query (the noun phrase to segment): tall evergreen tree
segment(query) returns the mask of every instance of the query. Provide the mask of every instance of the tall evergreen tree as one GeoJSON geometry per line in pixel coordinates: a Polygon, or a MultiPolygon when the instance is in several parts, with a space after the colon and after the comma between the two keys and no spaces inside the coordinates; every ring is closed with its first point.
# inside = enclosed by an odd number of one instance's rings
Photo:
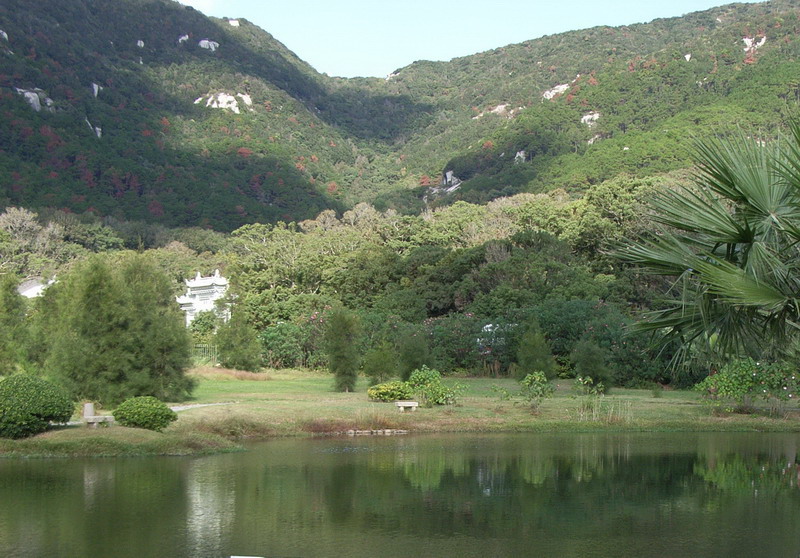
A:
{"type": "Polygon", "coordinates": [[[330,312],[324,334],[325,346],[329,362],[329,369],[335,376],[335,382],[336,390],[347,392],[354,391],[356,383],[359,364],[359,354],[357,345],[359,329],[358,319],[353,313],[343,308],[337,308],[330,312]]]}
{"type": "Polygon", "coordinates": [[[181,399],[191,391],[192,381],[184,375],[190,358],[188,334],[183,324],[183,319],[171,293],[168,278],[139,254],[122,257],[120,265],[112,266],[106,257],[96,256],[71,270],[49,289],[40,306],[43,330],[51,343],[45,362],[47,370],[62,381],[76,396],[112,404],[133,396],[152,395],[162,399],[181,399]]]}
{"type": "Polygon", "coordinates": [[[425,365],[432,365],[431,351],[427,340],[420,331],[409,331],[400,337],[398,344],[398,369],[402,380],[407,381],[410,377],[413,371],[418,369],[425,365]]]}
{"type": "Polygon", "coordinates": [[[225,367],[256,372],[261,368],[261,347],[255,330],[249,325],[241,312],[236,312],[228,322],[221,325],[214,338],[219,354],[220,363],[225,367]]]}
{"type": "Polygon", "coordinates": [[[537,323],[531,323],[520,340],[516,355],[517,359],[517,368],[516,375],[518,380],[522,379],[527,375],[539,371],[543,372],[548,379],[554,378],[558,369],[549,344],[537,323]]]}

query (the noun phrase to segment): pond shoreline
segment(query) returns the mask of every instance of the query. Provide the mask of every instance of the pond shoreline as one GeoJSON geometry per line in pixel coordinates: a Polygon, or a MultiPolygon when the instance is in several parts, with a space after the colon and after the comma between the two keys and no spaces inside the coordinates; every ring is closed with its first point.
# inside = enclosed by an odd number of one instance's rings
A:
{"type": "Polygon", "coordinates": [[[260,374],[258,379],[237,380],[235,374],[215,369],[206,374],[197,374],[198,384],[194,401],[172,403],[171,407],[179,412],[179,419],[162,433],[118,426],[90,428],[80,425],[56,428],[32,438],[20,440],[0,440],[0,459],[66,457],[191,456],[243,450],[243,442],[288,438],[305,438],[356,435],[385,436],[387,431],[407,435],[441,433],[634,433],[693,432],[800,432],[797,406],[786,408],[788,419],[752,414],[718,414],[701,400],[697,392],[666,390],[655,395],[651,390],[617,389],[605,397],[576,396],[569,380],[558,382],[555,396],[542,402],[536,412],[522,402],[498,398],[497,387],[510,391],[518,386],[513,380],[502,378],[457,378],[465,390],[456,405],[421,407],[413,412],[400,412],[393,404],[370,401],[366,395],[366,381],[362,378],[356,392],[333,393],[331,375],[310,371],[274,371],[260,374]]]}
{"type": "Polygon", "coordinates": [[[636,433],[640,434],[681,433],[800,433],[800,421],[793,419],[777,419],[743,416],[719,420],[641,424],[610,424],[573,421],[533,423],[524,427],[518,424],[485,424],[459,428],[452,424],[427,424],[419,428],[397,429],[355,429],[322,431],[324,420],[316,423],[317,432],[309,432],[306,426],[290,431],[276,432],[272,427],[260,432],[251,426],[246,433],[228,429],[225,423],[205,422],[198,418],[195,425],[177,425],[163,433],[159,433],[116,425],[92,429],[81,426],[60,427],[29,439],[17,440],[0,440],[0,459],[31,458],[42,458],[176,456],[196,456],[245,450],[243,443],[291,438],[338,438],[407,436],[437,434],[547,434],[636,433]]]}

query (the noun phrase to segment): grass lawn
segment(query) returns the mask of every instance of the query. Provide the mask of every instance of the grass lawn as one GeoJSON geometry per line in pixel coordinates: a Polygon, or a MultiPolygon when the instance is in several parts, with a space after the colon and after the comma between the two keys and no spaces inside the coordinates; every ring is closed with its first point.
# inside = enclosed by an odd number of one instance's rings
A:
{"type": "Polygon", "coordinates": [[[465,387],[456,405],[421,408],[414,412],[400,412],[393,404],[370,401],[366,396],[367,382],[361,378],[354,393],[333,392],[333,377],[328,373],[300,370],[279,370],[256,374],[207,367],[194,369],[189,373],[199,381],[192,400],[174,403],[195,406],[179,412],[179,419],[162,434],[117,426],[92,430],[80,426],[57,429],[26,440],[0,440],[0,456],[157,455],[180,455],[231,450],[243,439],[344,433],[350,430],[398,429],[413,432],[572,432],[619,431],[800,431],[797,407],[791,408],[788,416],[778,418],[742,414],[714,415],[696,392],[663,390],[656,398],[651,390],[615,389],[603,398],[576,397],[570,380],[559,380],[554,398],[545,400],[535,414],[525,403],[501,399],[494,386],[516,392],[516,381],[503,378],[466,378],[446,379],[445,383],[458,383],[465,387]]]}

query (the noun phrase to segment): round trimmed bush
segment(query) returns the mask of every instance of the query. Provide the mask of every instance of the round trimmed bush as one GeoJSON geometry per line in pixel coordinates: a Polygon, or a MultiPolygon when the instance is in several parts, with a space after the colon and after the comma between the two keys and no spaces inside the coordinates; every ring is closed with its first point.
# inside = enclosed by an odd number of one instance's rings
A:
{"type": "Polygon", "coordinates": [[[0,381],[0,437],[16,439],[31,436],[45,431],[51,422],[60,423],[67,422],[73,414],[74,406],[67,391],[41,378],[25,374],[17,374],[0,381]]]}
{"type": "Polygon", "coordinates": [[[115,420],[124,426],[147,429],[160,432],[172,422],[177,420],[177,414],[164,403],[152,396],[141,396],[128,399],[118,406],[113,413],[115,420]]]}

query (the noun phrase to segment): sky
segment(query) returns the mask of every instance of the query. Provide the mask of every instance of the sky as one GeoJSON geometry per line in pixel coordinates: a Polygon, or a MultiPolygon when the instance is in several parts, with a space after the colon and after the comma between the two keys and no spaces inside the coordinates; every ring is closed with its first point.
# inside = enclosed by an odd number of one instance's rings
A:
{"type": "Polygon", "coordinates": [[[646,0],[514,0],[298,0],[286,1],[264,0],[179,0],[208,15],[217,17],[244,18],[264,29],[319,72],[342,77],[383,77],[418,60],[444,61],[552,34],[602,25],[616,26],[647,22],[659,18],[674,17],[729,3],[725,0],[672,0],[668,2],[653,2],[646,0]]]}

